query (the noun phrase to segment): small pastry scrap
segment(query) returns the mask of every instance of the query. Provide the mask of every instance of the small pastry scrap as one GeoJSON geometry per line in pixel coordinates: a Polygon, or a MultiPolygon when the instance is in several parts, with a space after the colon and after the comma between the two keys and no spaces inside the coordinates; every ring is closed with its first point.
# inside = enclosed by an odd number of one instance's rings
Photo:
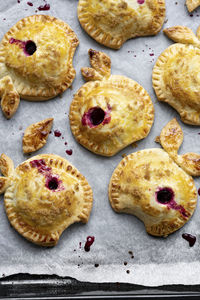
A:
{"type": "Polygon", "coordinates": [[[200,176],[200,155],[192,152],[181,155],[178,155],[178,151],[183,141],[183,132],[180,126],[175,118],[174,117],[162,130],[159,138],[159,142],[164,149],[175,162],[187,173],[192,176],[200,176]]]}
{"type": "Polygon", "coordinates": [[[169,104],[179,113],[183,122],[192,125],[200,125],[200,100],[199,96],[200,92],[200,79],[199,75],[200,61],[200,27],[198,28],[196,36],[189,28],[182,26],[176,26],[164,30],[164,33],[176,43],[165,50],[159,57],[154,67],[152,79],[153,79],[153,86],[159,101],[167,102],[169,104]]]}
{"type": "Polygon", "coordinates": [[[52,127],[53,122],[53,118],[49,118],[42,121],[32,124],[26,128],[26,129],[24,133],[22,144],[23,142],[23,152],[26,153],[30,153],[38,150],[43,147],[46,143],[49,133],[52,127]]]}
{"type": "Polygon", "coordinates": [[[200,155],[193,153],[189,153],[178,157],[177,152],[183,140],[183,134],[178,122],[174,119],[163,128],[160,137],[160,142],[164,149],[148,149],[136,152],[129,155],[122,160],[113,173],[109,186],[109,197],[112,208],[117,212],[121,212],[135,215],[143,222],[148,233],[155,236],[167,236],[182,227],[191,217],[195,209],[197,201],[197,193],[193,179],[190,175],[196,176],[200,176],[200,155]]]}
{"type": "Polygon", "coordinates": [[[70,107],[70,114],[69,114],[71,129],[74,136],[79,143],[94,153],[105,156],[112,156],[130,144],[144,138],[148,135],[153,123],[154,117],[154,108],[150,97],[144,88],[136,82],[126,77],[117,75],[111,75],[111,62],[109,57],[104,53],[90,49],[89,52],[90,61],[92,68],[82,68],[82,74],[87,83],[83,85],[75,95],[70,107]]]}
{"type": "Polygon", "coordinates": [[[33,243],[43,246],[52,246],[56,245],[62,233],[67,227],[76,222],[80,222],[87,223],[89,218],[92,207],[93,197],[91,188],[82,174],[66,160],[59,156],[51,154],[44,154],[33,157],[22,163],[15,170],[12,160],[3,153],[0,158],[0,168],[1,172],[5,177],[0,177],[0,193],[5,193],[4,198],[5,209],[9,220],[12,226],[24,237],[33,243]]]}
{"type": "Polygon", "coordinates": [[[186,0],[186,5],[189,12],[191,12],[197,8],[199,5],[200,7],[200,0],[186,0]]]}
{"type": "Polygon", "coordinates": [[[126,40],[141,36],[156,35],[161,29],[164,22],[165,14],[165,0],[114,0],[116,1],[108,0],[79,0],[78,9],[78,17],[81,25],[86,32],[94,39],[105,46],[116,49],[120,48],[126,40]]]}
{"type": "Polygon", "coordinates": [[[0,86],[1,108],[6,118],[11,118],[17,109],[20,101],[20,97],[26,100],[34,101],[47,100],[55,97],[66,90],[72,83],[75,77],[75,71],[72,64],[74,53],[79,42],[73,30],[64,22],[51,16],[43,15],[33,15],[22,19],[13,26],[4,36],[0,44],[0,86]]]}

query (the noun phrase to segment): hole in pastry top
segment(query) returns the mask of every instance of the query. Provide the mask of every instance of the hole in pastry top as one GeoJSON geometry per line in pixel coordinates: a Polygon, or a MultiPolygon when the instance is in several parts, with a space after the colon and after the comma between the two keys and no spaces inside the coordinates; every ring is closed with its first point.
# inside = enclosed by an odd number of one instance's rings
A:
{"type": "Polygon", "coordinates": [[[172,189],[167,187],[166,188],[162,188],[157,191],[156,193],[157,201],[162,204],[166,204],[170,202],[174,199],[174,193],[172,189]]]}
{"type": "Polygon", "coordinates": [[[105,111],[101,108],[97,106],[98,107],[93,107],[88,110],[88,112],[84,113],[83,117],[82,118],[82,125],[84,126],[88,125],[91,128],[93,128],[101,124],[104,125],[109,123],[111,119],[110,113],[110,109],[107,110],[109,111],[105,111]]]}
{"type": "Polygon", "coordinates": [[[58,188],[59,184],[58,178],[57,177],[53,177],[49,179],[48,179],[47,183],[47,187],[51,190],[56,190],[58,188]]]}
{"type": "Polygon", "coordinates": [[[87,124],[88,123],[92,123],[90,124],[96,126],[100,124],[104,121],[105,114],[104,110],[99,107],[93,107],[95,108],[90,108],[88,112],[84,114],[83,118],[82,116],[82,121],[83,125],[87,124]]]}
{"type": "Polygon", "coordinates": [[[104,119],[105,115],[104,109],[103,111],[100,107],[96,107],[92,109],[91,109],[89,117],[91,122],[92,122],[93,125],[98,125],[102,123],[104,119]]]}
{"type": "Polygon", "coordinates": [[[37,49],[37,47],[34,41],[29,40],[29,42],[28,40],[25,44],[25,51],[29,56],[30,54],[30,56],[34,54],[37,49]]]}

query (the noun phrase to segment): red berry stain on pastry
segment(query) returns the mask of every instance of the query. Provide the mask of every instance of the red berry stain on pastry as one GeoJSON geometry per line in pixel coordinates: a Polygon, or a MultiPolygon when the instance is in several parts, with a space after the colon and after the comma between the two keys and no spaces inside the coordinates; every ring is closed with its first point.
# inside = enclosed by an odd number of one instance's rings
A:
{"type": "Polygon", "coordinates": [[[137,0],[138,4],[144,4],[145,0],[137,0]]]}
{"type": "Polygon", "coordinates": [[[167,209],[173,209],[179,211],[181,215],[185,218],[189,217],[186,211],[183,206],[177,204],[174,199],[174,193],[172,189],[167,187],[164,188],[159,188],[157,192],[156,190],[156,199],[160,204],[165,205],[169,208],[167,209]]]}
{"type": "Polygon", "coordinates": [[[200,187],[198,190],[198,194],[200,197],[200,187]]]}
{"type": "Polygon", "coordinates": [[[18,45],[21,49],[23,49],[24,52],[26,56],[30,56],[34,54],[37,49],[37,48],[36,44],[32,41],[31,40],[25,41],[19,40],[14,38],[10,38],[9,41],[10,44],[14,44],[18,45]]]}
{"type": "Polygon", "coordinates": [[[46,5],[42,5],[38,7],[38,10],[41,11],[45,11],[50,10],[50,4],[44,4],[46,5]]]}
{"type": "Polygon", "coordinates": [[[53,175],[52,173],[52,169],[49,167],[47,167],[45,161],[42,159],[38,160],[34,160],[30,162],[30,163],[33,168],[37,168],[40,173],[45,176],[46,180],[45,183],[45,187],[54,192],[55,191],[59,191],[64,190],[64,186],[62,185],[62,181],[60,180],[58,175],[53,175]]]}
{"type": "Polygon", "coordinates": [[[111,120],[111,114],[110,116],[111,108],[109,104],[108,107],[107,111],[105,111],[101,108],[97,106],[89,109],[88,112],[84,113],[83,117],[82,118],[82,125],[84,126],[88,125],[90,128],[94,128],[101,124],[103,125],[108,124],[111,120]]]}
{"type": "Polygon", "coordinates": [[[62,135],[60,131],[59,130],[55,130],[54,133],[55,138],[56,137],[60,137],[62,135]]]}
{"type": "Polygon", "coordinates": [[[70,150],[66,150],[66,152],[68,155],[72,155],[73,152],[71,148],[70,150]]]}
{"type": "Polygon", "coordinates": [[[27,5],[32,6],[33,6],[33,3],[31,2],[27,2],[27,5]]]}
{"type": "Polygon", "coordinates": [[[190,235],[192,234],[184,233],[183,232],[182,237],[189,242],[189,246],[192,247],[193,247],[196,241],[196,236],[190,235]]]}
{"type": "Polygon", "coordinates": [[[94,243],[95,239],[95,237],[93,236],[89,236],[88,235],[87,240],[85,243],[84,250],[87,252],[91,251],[90,250],[91,245],[94,243]]]}

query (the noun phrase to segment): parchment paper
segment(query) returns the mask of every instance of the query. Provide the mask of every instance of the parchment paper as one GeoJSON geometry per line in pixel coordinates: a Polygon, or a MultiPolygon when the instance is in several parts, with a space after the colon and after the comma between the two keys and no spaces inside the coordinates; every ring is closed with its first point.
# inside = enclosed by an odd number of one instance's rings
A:
{"type": "MultiPolygon", "coordinates": [[[[137,150],[160,146],[154,142],[154,138],[159,135],[163,126],[174,117],[180,120],[179,116],[170,106],[157,102],[152,88],[151,79],[152,69],[157,57],[172,43],[161,31],[156,37],[137,38],[129,41],[118,51],[105,48],[98,44],[87,35],[79,25],[76,12],[78,0],[49,0],[51,10],[42,13],[52,15],[61,19],[68,23],[76,33],[80,41],[74,60],[74,64],[77,74],[72,89],[68,89],[62,96],[50,101],[38,103],[22,101],[16,115],[10,120],[6,120],[0,111],[0,153],[5,153],[12,158],[16,166],[29,157],[22,154],[22,134],[26,127],[31,124],[49,117],[54,117],[53,130],[59,129],[62,133],[62,137],[56,137],[51,134],[45,147],[35,153],[55,153],[66,158],[82,172],[89,182],[94,192],[94,204],[89,222],[85,225],[80,223],[73,225],[64,232],[57,246],[53,248],[43,248],[33,245],[18,234],[9,224],[3,205],[3,196],[1,196],[0,209],[0,277],[21,272],[35,274],[56,274],[62,276],[70,276],[82,281],[101,282],[125,282],[150,286],[154,286],[166,284],[200,284],[200,213],[198,204],[192,219],[181,229],[167,238],[156,238],[149,236],[146,232],[142,222],[133,216],[122,214],[117,214],[111,209],[107,194],[108,184],[113,171],[121,160],[123,153],[129,154],[137,150]],[[130,146],[111,158],[105,158],[92,154],[77,143],[71,134],[68,117],[69,106],[74,94],[84,82],[80,73],[80,68],[89,65],[87,52],[89,48],[105,51],[112,58],[112,74],[120,74],[132,78],[142,85],[150,94],[155,107],[155,120],[154,125],[148,137],[139,143],[136,149],[130,146]],[[184,231],[197,236],[197,241],[193,248],[190,248],[187,242],[181,236],[184,231]],[[84,251],[84,244],[88,235],[95,236],[95,241],[89,253],[84,251]],[[68,149],[73,149],[73,155],[69,156],[64,152],[68,149]],[[134,259],[131,255],[129,251],[133,251],[134,259]]],[[[27,1],[21,0],[21,4],[14,0],[7,1],[0,0],[0,38],[19,20],[24,17],[33,14],[38,6],[44,4],[43,0],[33,1],[33,7],[27,5],[27,1]]],[[[188,26],[195,31],[200,23],[200,10],[190,15],[187,11],[183,0],[176,1],[166,0],[167,12],[165,27],[176,25],[183,25],[188,26]]],[[[180,152],[193,151],[200,152],[200,128],[184,125],[181,121],[181,126],[184,132],[184,142],[180,152]]],[[[197,178],[195,186],[200,187],[200,182],[197,178]]]]}

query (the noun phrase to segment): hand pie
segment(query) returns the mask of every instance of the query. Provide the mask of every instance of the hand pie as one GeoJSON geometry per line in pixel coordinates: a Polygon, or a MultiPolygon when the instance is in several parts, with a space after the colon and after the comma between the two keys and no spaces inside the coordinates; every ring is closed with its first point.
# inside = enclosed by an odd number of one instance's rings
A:
{"type": "Polygon", "coordinates": [[[189,28],[182,26],[176,26],[164,30],[165,33],[169,38],[178,43],[169,47],[161,54],[156,63],[153,70],[153,86],[159,101],[166,102],[176,109],[180,115],[183,122],[192,125],[200,125],[200,100],[199,96],[200,92],[200,79],[199,75],[200,61],[200,27],[197,32],[197,36],[196,37],[189,28]]]}
{"type": "Polygon", "coordinates": [[[4,154],[0,157],[0,170],[5,177],[0,177],[0,193],[5,192],[4,201],[6,212],[11,225],[24,237],[34,243],[43,246],[53,246],[57,243],[62,232],[69,226],[75,222],[81,221],[85,223],[88,221],[93,201],[92,191],[84,176],[80,174],[76,168],[71,165],[68,161],[59,156],[51,154],[44,154],[33,157],[22,163],[14,170],[12,161],[4,154]]]}
{"type": "Polygon", "coordinates": [[[192,177],[187,174],[188,173],[196,176],[200,176],[200,155],[190,153],[177,157],[177,151],[181,144],[183,139],[183,133],[175,118],[164,127],[160,136],[160,142],[166,151],[159,149],[148,149],[136,152],[129,155],[123,159],[115,170],[110,181],[109,188],[109,198],[113,209],[117,212],[121,212],[135,215],[143,222],[148,233],[155,236],[166,236],[182,227],[190,218],[195,210],[197,199],[197,192],[192,177]]]}
{"type": "Polygon", "coordinates": [[[87,82],[79,90],[75,95],[71,104],[69,117],[72,132],[79,143],[94,153],[106,156],[112,156],[125,147],[134,142],[144,138],[148,135],[152,125],[154,117],[154,110],[152,102],[146,90],[136,82],[126,77],[110,74],[111,64],[110,58],[103,53],[90,49],[89,54],[92,68],[82,68],[82,74],[87,82]]]}
{"type": "Polygon", "coordinates": [[[191,12],[197,8],[200,4],[200,0],[186,0],[186,5],[189,12],[191,12]]]}
{"type": "Polygon", "coordinates": [[[0,88],[1,106],[4,114],[9,120],[15,112],[19,104],[19,97],[28,100],[34,101],[47,100],[52,98],[65,91],[72,83],[75,77],[75,71],[72,65],[73,56],[79,42],[75,34],[67,24],[60,20],[50,16],[44,15],[34,15],[21,20],[8,31],[3,38],[0,44],[0,88]]]}
{"type": "Polygon", "coordinates": [[[23,152],[26,153],[30,153],[38,150],[43,147],[46,143],[49,133],[52,127],[53,122],[53,118],[49,118],[42,121],[29,125],[25,131],[23,138],[23,152]]]}
{"type": "Polygon", "coordinates": [[[81,25],[88,34],[99,43],[111,48],[118,49],[121,47],[126,40],[140,36],[156,35],[161,30],[165,16],[165,0],[114,0],[116,1],[108,0],[79,0],[78,9],[78,17],[81,25]]]}

